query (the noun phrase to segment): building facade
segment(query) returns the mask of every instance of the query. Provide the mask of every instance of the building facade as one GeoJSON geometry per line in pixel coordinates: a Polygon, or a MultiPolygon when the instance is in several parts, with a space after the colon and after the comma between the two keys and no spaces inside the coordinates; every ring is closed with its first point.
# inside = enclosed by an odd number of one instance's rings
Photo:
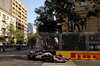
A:
{"type": "MultiPolygon", "coordinates": [[[[83,1],[77,2],[76,0],[73,1],[76,1],[75,3],[74,9],[75,7],[74,11],[82,17],[86,19],[87,20],[85,25],[81,26],[82,25],[79,26],[81,31],[84,32],[100,32],[100,18],[99,18],[92,16],[88,18],[85,16],[87,15],[89,11],[93,11],[93,7],[92,7],[94,4],[94,2],[86,0],[81,0],[83,1]]],[[[58,23],[58,28],[59,26],[62,30],[60,31],[65,32],[63,31],[67,32],[66,31],[68,32],[68,25],[64,26],[60,23],[58,23]]],[[[69,20],[69,25],[70,25],[69,29],[70,31],[72,26],[74,31],[74,32],[78,32],[78,28],[76,26],[75,28],[73,24],[74,24],[74,21],[73,23],[70,21],[69,20]],[[71,25],[71,23],[72,23],[72,24],[71,25]]],[[[68,22],[68,18],[66,18],[66,22],[68,22]]]]}
{"type": "MultiPolygon", "coordinates": [[[[16,18],[10,14],[5,11],[1,9],[0,10],[0,36],[8,37],[10,35],[8,34],[9,32],[7,28],[12,25],[13,25],[15,30],[16,30],[16,18]]],[[[6,38],[6,41],[8,41],[8,38],[6,38]]],[[[1,42],[0,44],[1,46],[1,42]]]]}
{"type": "Polygon", "coordinates": [[[27,29],[29,33],[35,34],[36,32],[36,26],[34,24],[30,23],[28,23],[28,29],[27,29]]]}
{"type": "Polygon", "coordinates": [[[25,36],[24,40],[25,38],[24,42],[27,42],[27,11],[28,11],[26,7],[18,0],[0,0],[0,7],[3,11],[4,10],[15,17],[16,19],[16,29],[18,29],[22,31],[25,36]]]}
{"type": "MultiPolygon", "coordinates": [[[[86,0],[82,0],[79,2],[76,1],[76,0],[72,0],[76,2],[73,3],[75,4],[74,9],[75,12],[79,15],[84,18],[85,21],[86,19],[86,24],[84,25],[79,25],[80,31],[83,32],[89,32],[87,33],[88,39],[89,43],[88,41],[90,48],[91,46],[93,50],[96,49],[94,50],[98,50],[98,47],[100,47],[100,18],[99,17],[91,16],[88,18],[87,19],[87,15],[89,11],[93,11],[94,9],[93,10],[93,5],[96,4],[92,1],[86,0]]],[[[71,29],[72,26],[74,31],[74,32],[78,32],[78,27],[75,27],[74,22],[73,20],[73,22],[69,21],[69,27],[68,29],[68,25],[64,26],[63,27],[62,23],[59,23],[57,24],[58,26],[62,31],[63,32],[69,32],[71,29]],[[69,31],[67,30],[69,29],[69,31]]],[[[68,18],[66,16],[66,22],[68,22],[68,18]]]]}

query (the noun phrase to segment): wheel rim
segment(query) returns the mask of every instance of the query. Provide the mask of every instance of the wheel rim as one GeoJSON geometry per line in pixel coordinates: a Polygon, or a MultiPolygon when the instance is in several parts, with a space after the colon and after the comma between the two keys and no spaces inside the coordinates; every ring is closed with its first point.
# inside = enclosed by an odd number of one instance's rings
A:
{"type": "Polygon", "coordinates": [[[50,57],[50,61],[53,62],[54,61],[53,57],[50,57]]]}
{"type": "Polygon", "coordinates": [[[28,59],[31,59],[31,57],[32,56],[28,55],[28,59]]]}

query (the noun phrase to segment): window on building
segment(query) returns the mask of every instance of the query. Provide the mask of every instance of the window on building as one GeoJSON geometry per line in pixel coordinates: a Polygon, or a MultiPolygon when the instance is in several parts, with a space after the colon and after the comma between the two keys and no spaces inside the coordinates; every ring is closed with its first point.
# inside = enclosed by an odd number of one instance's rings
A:
{"type": "Polygon", "coordinates": [[[83,6],[87,5],[87,1],[85,0],[81,0],[81,4],[80,2],[81,6],[83,6]]]}
{"type": "Polygon", "coordinates": [[[21,26],[24,27],[24,25],[21,26]]]}
{"type": "Polygon", "coordinates": [[[15,5],[15,3],[12,4],[15,5]]]}
{"type": "Polygon", "coordinates": [[[18,25],[19,26],[21,26],[20,22],[18,25]]]}
{"type": "Polygon", "coordinates": [[[17,8],[20,10],[21,10],[21,8],[17,8]]]}
{"type": "Polygon", "coordinates": [[[4,27],[6,25],[5,22],[2,21],[2,26],[4,27]]]}
{"type": "Polygon", "coordinates": [[[10,18],[10,21],[12,21],[12,18],[10,18]]]}
{"type": "Polygon", "coordinates": [[[84,27],[85,31],[87,28],[87,24],[85,24],[84,27]]]}
{"type": "Polygon", "coordinates": [[[9,20],[9,17],[7,15],[7,20],[9,20]]]}
{"type": "Polygon", "coordinates": [[[15,19],[14,22],[16,22],[15,19]]]}
{"type": "Polygon", "coordinates": [[[16,7],[18,7],[17,4],[16,7]]]}
{"type": "Polygon", "coordinates": [[[6,19],[6,15],[4,13],[2,18],[5,19],[6,19]]]}
{"type": "Polygon", "coordinates": [[[5,30],[3,29],[1,29],[3,35],[4,33],[5,35],[5,30]]]}
{"type": "Polygon", "coordinates": [[[87,28],[86,18],[85,18],[81,20],[81,26],[82,30],[86,30],[87,28]]]}
{"type": "Polygon", "coordinates": [[[20,29],[22,28],[18,27],[19,30],[22,30],[20,29]]]}
{"type": "Polygon", "coordinates": [[[0,13],[0,18],[1,16],[1,11],[0,13]]]}
{"type": "Polygon", "coordinates": [[[89,39],[91,41],[95,40],[95,37],[94,36],[90,36],[89,39]]]}
{"type": "Polygon", "coordinates": [[[76,30],[76,26],[74,24],[74,30],[76,30]]]}
{"type": "Polygon", "coordinates": [[[87,25],[86,24],[81,26],[82,28],[82,30],[86,30],[87,29],[87,25]]]}

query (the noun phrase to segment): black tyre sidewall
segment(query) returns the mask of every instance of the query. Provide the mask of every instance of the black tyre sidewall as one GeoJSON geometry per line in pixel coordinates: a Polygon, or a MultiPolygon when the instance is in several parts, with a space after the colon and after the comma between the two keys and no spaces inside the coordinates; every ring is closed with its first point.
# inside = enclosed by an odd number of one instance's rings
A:
{"type": "Polygon", "coordinates": [[[50,62],[54,62],[54,57],[52,56],[50,56],[49,59],[50,62]],[[51,59],[52,59],[52,60],[51,61],[51,59]]]}

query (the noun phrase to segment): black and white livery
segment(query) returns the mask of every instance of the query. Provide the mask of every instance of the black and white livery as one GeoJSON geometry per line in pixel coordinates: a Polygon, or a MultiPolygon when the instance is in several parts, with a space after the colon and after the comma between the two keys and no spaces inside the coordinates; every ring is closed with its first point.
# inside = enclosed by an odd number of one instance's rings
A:
{"type": "Polygon", "coordinates": [[[59,54],[59,56],[53,55],[49,52],[42,52],[30,51],[28,55],[27,56],[29,60],[34,59],[32,60],[40,59],[44,61],[49,60],[47,61],[54,62],[65,62],[69,60],[69,58],[67,56],[65,59],[63,55],[59,54]]]}

